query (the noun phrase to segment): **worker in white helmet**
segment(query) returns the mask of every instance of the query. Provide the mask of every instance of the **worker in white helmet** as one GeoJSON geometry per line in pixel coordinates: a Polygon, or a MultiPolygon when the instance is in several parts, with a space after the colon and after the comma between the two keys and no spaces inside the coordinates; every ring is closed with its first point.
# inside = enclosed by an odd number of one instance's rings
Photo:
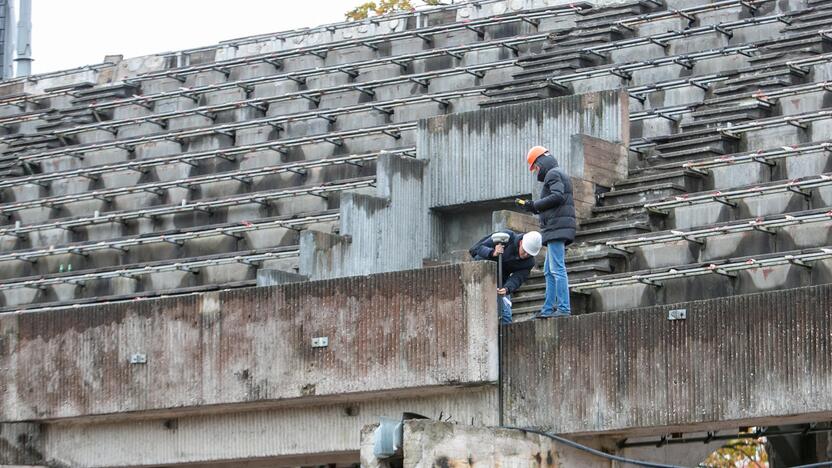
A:
{"type": "Polygon", "coordinates": [[[495,243],[494,239],[500,237],[490,234],[482,239],[469,249],[469,253],[474,259],[496,261],[502,257],[502,270],[501,287],[497,289],[500,320],[501,324],[512,323],[511,294],[519,288],[528,277],[531,270],[535,265],[535,257],[540,251],[542,244],[542,237],[539,232],[533,231],[522,234],[507,229],[499,232],[505,233],[507,237],[504,243],[495,243]]]}

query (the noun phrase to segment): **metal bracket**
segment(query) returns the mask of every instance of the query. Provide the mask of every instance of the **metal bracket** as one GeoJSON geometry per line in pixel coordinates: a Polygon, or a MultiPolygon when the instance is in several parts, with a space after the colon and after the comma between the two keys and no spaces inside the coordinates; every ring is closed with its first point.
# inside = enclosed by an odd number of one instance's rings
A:
{"type": "Polygon", "coordinates": [[[686,309],[672,309],[668,311],[668,313],[667,320],[684,320],[686,319],[687,311],[686,309]]]}
{"type": "Polygon", "coordinates": [[[147,358],[146,354],[142,353],[135,353],[130,356],[129,361],[130,364],[146,364],[147,362],[147,358]]]}
{"type": "Polygon", "coordinates": [[[328,347],[328,337],[324,336],[325,337],[313,337],[312,340],[312,347],[315,348],[323,348],[328,347]]]}

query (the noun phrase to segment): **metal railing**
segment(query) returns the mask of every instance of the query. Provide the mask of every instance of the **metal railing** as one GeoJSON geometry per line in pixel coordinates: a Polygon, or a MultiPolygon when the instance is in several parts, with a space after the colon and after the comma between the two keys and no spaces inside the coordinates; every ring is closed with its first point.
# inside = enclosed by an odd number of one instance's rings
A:
{"type": "Polygon", "coordinates": [[[636,26],[654,21],[665,20],[678,16],[686,19],[693,23],[696,19],[696,15],[700,13],[711,12],[734,7],[742,7],[746,8],[752,13],[756,12],[759,5],[774,0],[725,0],[697,6],[680,9],[675,9],[642,15],[632,19],[617,20],[616,24],[631,30],[636,26]]]}
{"type": "Polygon", "coordinates": [[[730,234],[758,231],[775,235],[776,229],[798,225],[832,222],[832,211],[824,209],[798,213],[760,217],[749,220],[734,222],[712,226],[685,230],[676,230],[631,238],[607,241],[605,245],[627,253],[634,253],[633,248],[637,247],[658,245],[673,242],[684,241],[701,244],[708,238],[730,234]]]}
{"type": "Polygon", "coordinates": [[[41,258],[71,254],[84,256],[98,251],[116,250],[124,252],[135,246],[167,243],[177,245],[183,245],[186,241],[221,236],[227,236],[239,239],[245,233],[267,229],[281,228],[299,230],[311,224],[338,221],[340,217],[339,212],[321,212],[323,213],[292,217],[269,218],[218,225],[208,225],[195,228],[172,231],[148,233],[141,235],[98,241],[77,242],[40,248],[12,251],[0,253],[0,261],[21,261],[34,263],[41,258]]]}
{"type": "Polygon", "coordinates": [[[177,259],[173,261],[156,262],[148,264],[137,264],[68,273],[51,274],[38,277],[20,278],[8,280],[0,280],[0,291],[24,288],[43,289],[50,286],[65,284],[84,286],[87,282],[105,279],[124,278],[134,278],[150,274],[179,271],[194,273],[201,268],[243,263],[249,265],[258,265],[265,261],[297,257],[299,249],[295,246],[290,247],[281,247],[223,254],[205,257],[177,259]]]}
{"type": "Polygon", "coordinates": [[[617,76],[627,81],[632,78],[632,72],[639,70],[672,65],[676,65],[691,69],[696,61],[734,55],[740,55],[751,56],[758,50],[756,45],[747,45],[734,46],[709,50],[686,54],[682,54],[626,64],[597,67],[590,70],[566,74],[548,78],[549,82],[558,85],[562,85],[569,82],[610,75],[617,76]]]}
{"type": "MultiPolygon", "coordinates": [[[[448,57],[459,60],[463,58],[465,53],[474,51],[500,47],[508,49],[516,53],[519,46],[545,40],[549,34],[541,33],[537,34],[455,46],[432,49],[424,51],[356,62],[340,65],[310,68],[264,76],[195,87],[181,87],[176,90],[136,96],[97,103],[92,103],[71,109],[73,111],[88,109],[100,111],[131,104],[149,107],[153,102],[178,97],[185,97],[195,101],[203,94],[212,92],[237,89],[242,89],[249,93],[257,85],[282,81],[291,81],[303,83],[310,77],[322,76],[333,73],[343,73],[351,77],[356,76],[361,69],[395,64],[405,70],[415,61],[441,57],[448,57]]],[[[72,90],[61,90],[53,93],[5,98],[0,98],[0,104],[19,105],[35,100],[77,93],[72,90]]],[[[15,116],[10,116],[1,120],[0,123],[7,125],[13,124],[15,116]]],[[[433,72],[434,77],[441,77],[445,73],[451,73],[451,70],[433,72]]],[[[431,72],[427,72],[426,77],[418,79],[429,80],[431,72]]],[[[360,86],[361,82],[354,85],[360,86]]],[[[312,90],[306,90],[312,94],[312,90]]]]}
{"type": "MultiPolygon", "coordinates": [[[[375,95],[374,88],[392,84],[415,83],[425,87],[429,86],[429,79],[438,76],[448,76],[452,74],[425,73],[368,82],[345,85],[317,90],[308,90],[286,93],[276,97],[239,100],[221,104],[203,106],[191,109],[152,114],[146,116],[104,121],[34,134],[30,136],[49,136],[66,137],[94,130],[104,130],[117,135],[119,127],[148,123],[157,125],[163,130],[167,128],[168,122],[172,119],[193,116],[207,117],[213,121],[218,113],[226,111],[233,111],[248,107],[265,113],[267,106],[275,103],[297,99],[306,99],[318,104],[322,96],[331,92],[338,92],[354,90],[370,95],[375,95]]],[[[407,104],[423,96],[430,100],[433,95],[425,93],[406,98],[362,104],[347,107],[336,113],[339,115],[345,112],[358,112],[376,107],[386,107],[407,104]]],[[[502,62],[455,69],[453,74],[471,74],[481,79],[484,71],[497,69],[511,66],[511,60],[502,62]]],[[[483,92],[484,88],[470,88],[465,90],[438,93],[437,99],[450,99],[459,96],[463,97],[477,91],[483,92]]],[[[328,112],[339,109],[319,108],[315,110],[294,115],[293,119],[303,119],[305,115],[332,115],[328,112]]],[[[273,119],[289,118],[283,115],[266,118],[266,123],[273,122],[273,119]]],[[[262,122],[263,118],[252,122],[262,122]]]]}
{"type": "Polygon", "coordinates": [[[724,156],[718,158],[686,162],[681,164],[681,168],[705,175],[709,174],[711,169],[730,166],[747,163],[757,163],[772,167],[778,159],[779,160],[795,156],[820,152],[827,152],[832,153],[832,141],[825,141],[808,144],[784,146],[779,148],[724,156]]]}
{"type": "Polygon", "coordinates": [[[804,267],[810,267],[813,262],[830,259],[832,258],[832,246],[813,248],[787,254],[768,257],[764,256],[738,261],[730,261],[716,262],[704,265],[688,266],[663,269],[659,271],[612,278],[601,278],[577,282],[570,285],[570,290],[579,293],[587,293],[592,290],[608,287],[635,284],[644,284],[656,287],[662,287],[664,281],[715,274],[728,277],[737,277],[737,272],[761,268],[768,268],[776,266],[789,265],[804,267]]]}
{"type": "Polygon", "coordinates": [[[235,180],[249,187],[255,178],[287,173],[305,174],[308,169],[341,165],[361,166],[364,162],[375,161],[380,153],[371,153],[283,164],[215,173],[181,179],[146,183],[49,197],[43,197],[35,199],[4,204],[0,204],[0,214],[8,216],[19,211],[33,208],[46,207],[51,208],[59,205],[87,201],[99,200],[109,203],[115,197],[139,193],[148,193],[164,196],[167,189],[180,188],[188,189],[205,184],[230,181],[235,180]]]}
{"type": "Polygon", "coordinates": [[[659,214],[668,214],[671,209],[714,202],[729,206],[737,209],[737,201],[745,198],[782,193],[794,193],[809,198],[811,194],[810,190],[820,187],[832,186],[832,173],[827,173],[784,182],[762,185],[746,188],[704,193],[685,194],[671,197],[663,201],[647,203],[642,206],[649,211],[659,214]]]}
{"type": "Polygon", "coordinates": [[[563,7],[558,7],[526,13],[517,13],[437,26],[348,40],[333,42],[321,45],[255,55],[219,61],[201,65],[184,67],[142,74],[124,81],[132,83],[161,78],[173,78],[183,82],[185,76],[205,71],[215,70],[228,75],[231,67],[250,65],[254,63],[277,63],[286,58],[312,55],[324,58],[329,52],[356,47],[366,47],[376,51],[379,45],[387,42],[404,39],[420,39],[431,45],[433,41],[432,35],[454,31],[469,30],[476,32],[480,39],[484,38],[484,27],[511,23],[524,22],[536,27],[541,19],[575,14],[591,7],[587,2],[563,7]]]}
{"type": "MultiPolygon", "coordinates": [[[[154,168],[179,162],[186,162],[192,165],[200,161],[217,158],[235,157],[224,154],[184,153],[182,154],[99,165],[64,171],[58,171],[21,177],[0,179],[0,189],[6,189],[21,185],[32,184],[47,186],[49,182],[69,178],[81,177],[96,180],[103,174],[122,171],[133,171],[145,173],[154,168]]],[[[278,165],[281,169],[290,172],[299,172],[306,169],[341,164],[350,164],[354,161],[359,162],[375,159],[382,154],[393,154],[407,156],[415,156],[416,147],[408,147],[357,154],[325,159],[294,162],[278,165]]]]}
{"type": "MultiPolygon", "coordinates": [[[[290,148],[311,143],[327,142],[337,146],[342,146],[345,139],[377,134],[386,134],[395,139],[399,139],[402,132],[415,129],[417,125],[414,121],[359,129],[340,131],[301,137],[272,140],[267,142],[180,154],[168,157],[171,162],[187,162],[191,159],[210,157],[219,157],[225,159],[256,151],[267,150],[272,150],[284,153],[290,148]]],[[[52,158],[56,156],[65,155],[83,159],[84,152],[115,148],[133,151],[137,145],[168,140],[179,143],[185,138],[215,134],[226,134],[226,125],[201,129],[178,132],[174,135],[167,134],[123,140],[113,144],[109,142],[86,145],[78,147],[19,156],[19,161],[30,162],[35,162],[52,158]]]]}
{"type": "Polygon", "coordinates": [[[27,225],[17,222],[13,225],[0,226],[0,236],[21,236],[28,233],[51,229],[71,230],[79,227],[110,223],[125,223],[132,220],[143,219],[151,219],[161,216],[200,211],[209,213],[218,208],[237,206],[247,204],[258,204],[269,207],[271,202],[282,199],[311,195],[325,198],[329,194],[349,190],[375,186],[375,177],[366,177],[310,186],[255,192],[227,197],[194,201],[183,200],[178,204],[164,205],[141,209],[98,213],[89,216],[52,220],[44,223],[27,225]]]}

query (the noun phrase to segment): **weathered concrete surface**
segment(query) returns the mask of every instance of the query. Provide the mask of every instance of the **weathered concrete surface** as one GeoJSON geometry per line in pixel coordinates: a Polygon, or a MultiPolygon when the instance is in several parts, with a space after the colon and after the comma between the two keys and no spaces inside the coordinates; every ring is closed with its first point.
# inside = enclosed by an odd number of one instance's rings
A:
{"type": "Polygon", "coordinates": [[[300,235],[299,272],[314,279],[322,279],[416,268],[427,258],[440,258],[460,248],[460,231],[471,230],[470,226],[482,226],[489,220],[482,216],[463,217],[458,214],[485,214],[497,207],[513,206],[513,198],[539,194],[539,184],[526,165],[524,156],[531,145],[540,144],[548,147],[575,182],[576,200],[583,216],[588,216],[593,203],[596,185],[609,186],[627,173],[627,147],[629,140],[628,94],[619,90],[554,98],[520,104],[438,116],[419,121],[417,159],[393,154],[382,155],[377,162],[377,191],[373,195],[344,193],[340,202],[340,238],[305,232],[300,235]]]}
{"type": "Polygon", "coordinates": [[[832,285],[818,286],[596,314],[581,315],[566,319],[518,323],[508,327],[504,334],[503,372],[504,412],[506,425],[544,428],[560,434],[567,434],[687,432],[692,430],[830,420],[832,413],[832,334],[832,285]],[[687,309],[686,320],[667,320],[669,309],[687,309]]]}
{"type": "MultiPolygon", "coordinates": [[[[547,437],[518,430],[455,424],[430,420],[410,420],[404,422],[402,459],[404,468],[446,467],[451,468],[504,467],[587,467],[610,467],[612,462],[560,444],[547,437]]],[[[362,468],[378,468],[390,466],[387,462],[375,458],[373,454],[373,425],[362,429],[361,464],[362,468]]]]}
{"type": "Polygon", "coordinates": [[[497,381],[497,326],[493,290],[495,282],[494,266],[485,263],[459,265],[343,279],[234,290],[192,296],[1,316],[0,321],[0,389],[0,421],[9,422],[81,417],[136,412],[185,410],[196,407],[204,414],[212,412],[212,405],[282,403],[376,398],[367,393],[397,395],[451,392],[458,385],[483,385],[497,381]],[[328,337],[328,347],[312,348],[313,337],[328,337]],[[144,354],[147,363],[129,364],[131,355],[144,354]]]}
{"type": "Polygon", "coordinates": [[[615,143],[583,134],[571,136],[570,143],[569,159],[577,161],[574,173],[570,173],[573,185],[573,197],[578,219],[592,217],[592,208],[596,203],[595,195],[598,186],[608,189],[615,183],[628,178],[628,150],[626,144],[615,143]]]}
{"type": "Polygon", "coordinates": [[[369,398],[365,401],[280,408],[167,418],[79,423],[72,421],[44,425],[44,454],[49,462],[75,468],[107,467],[164,466],[189,464],[256,467],[319,466],[337,463],[339,467],[358,462],[361,427],[378,422],[379,416],[396,418],[408,410],[434,419],[442,417],[456,422],[481,426],[498,424],[498,394],[496,385],[461,388],[452,393],[401,398],[369,398]]]}
{"type": "Polygon", "coordinates": [[[23,465],[31,466],[34,464],[39,464],[43,462],[41,429],[37,424],[23,423],[15,424],[0,424],[0,467],[23,465]]]}

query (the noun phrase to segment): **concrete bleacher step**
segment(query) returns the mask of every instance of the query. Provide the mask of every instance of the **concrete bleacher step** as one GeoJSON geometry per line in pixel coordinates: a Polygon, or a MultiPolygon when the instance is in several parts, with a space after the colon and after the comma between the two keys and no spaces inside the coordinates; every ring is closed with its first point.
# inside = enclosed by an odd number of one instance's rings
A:
{"type": "Polygon", "coordinates": [[[75,97],[72,101],[72,105],[81,105],[130,97],[139,93],[139,89],[136,85],[125,83],[119,83],[105,86],[98,86],[91,88],[82,90],[75,93],[75,97]]]}
{"type": "Polygon", "coordinates": [[[576,23],[576,28],[585,28],[606,27],[618,21],[647,13],[660,7],[655,2],[641,1],[640,2],[602,8],[593,9],[590,13],[577,18],[576,23]]]}
{"type": "Polygon", "coordinates": [[[743,95],[755,90],[761,90],[766,91],[779,88],[791,86],[797,84],[802,83],[802,80],[793,79],[778,77],[751,83],[747,83],[731,86],[727,86],[715,89],[714,93],[721,97],[735,97],[739,95],[743,95]]]}
{"type": "Polygon", "coordinates": [[[787,33],[798,32],[817,31],[823,29],[828,29],[832,20],[832,10],[823,10],[813,14],[800,17],[800,21],[796,21],[782,30],[787,33]]]}
{"type": "Polygon", "coordinates": [[[664,157],[673,157],[683,152],[700,148],[711,148],[723,153],[727,153],[736,151],[737,139],[723,134],[707,134],[703,135],[692,132],[686,132],[678,134],[680,137],[667,142],[657,144],[654,149],[664,157]],[[682,138],[681,136],[687,134],[691,138],[682,138]]]}
{"type": "Polygon", "coordinates": [[[741,76],[724,81],[712,91],[717,95],[735,94],[739,91],[744,91],[775,87],[788,86],[804,83],[804,77],[798,74],[793,70],[788,68],[763,72],[756,70],[744,70],[741,76]]]}
{"type": "Polygon", "coordinates": [[[549,36],[549,40],[542,47],[543,52],[529,57],[533,59],[535,56],[546,57],[550,54],[555,55],[576,49],[580,49],[609,43],[623,38],[624,35],[619,27],[611,26],[606,28],[586,30],[569,30],[560,35],[556,33],[549,36]]]}
{"type": "Polygon", "coordinates": [[[137,301],[154,298],[186,295],[214,291],[256,286],[256,279],[251,279],[218,284],[210,284],[160,290],[134,292],[129,294],[87,297],[70,300],[47,302],[40,302],[10,306],[0,307],[0,313],[5,313],[26,310],[88,305],[92,304],[131,301],[137,301]]]}
{"type": "Polygon", "coordinates": [[[515,79],[523,79],[532,77],[536,77],[540,78],[564,72],[570,72],[578,70],[592,64],[585,55],[578,53],[573,53],[560,56],[549,59],[532,62],[522,65],[523,70],[512,75],[515,79]]]}
{"type": "Polygon", "coordinates": [[[766,52],[781,51],[795,51],[810,48],[817,48],[817,53],[822,53],[830,50],[830,39],[818,33],[818,29],[823,28],[823,25],[814,25],[813,28],[807,31],[795,31],[788,36],[780,38],[765,44],[761,49],[766,52]]]}
{"type": "Polygon", "coordinates": [[[486,91],[487,100],[480,103],[480,107],[490,107],[507,104],[512,104],[526,101],[566,95],[570,92],[566,87],[546,81],[527,81],[520,85],[514,85],[510,83],[505,88],[493,88],[486,91]]]}
{"type": "Polygon", "coordinates": [[[644,187],[635,187],[618,189],[598,194],[598,199],[603,206],[620,206],[635,203],[644,203],[658,200],[687,192],[686,187],[672,182],[658,183],[644,187]]]}
{"type": "Polygon", "coordinates": [[[739,112],[735,113],[718,115],[710,118],[703,118],[691,121],[682,122],[680,126],[682,130],[693,130],[714,127],[724,125],[725,122],[738,123],[750,121],[760,118],[759,116],[749,112],[739,112]]]}
{"type": "Polygon", "coordinates": [[[771,111],[773,106],[769,103],[761,101],[757,101],[753,103],[733,106],[714,107],[694,112],[689,115],[694,119],[690,121],[684,121],[680,125],[683,131],[695,130],[724,125],[726,122],[737,123],[749,121],[771,116],[771,111]]]}
{"type": "Polygon", "coordinates": [[[692,192],[701,191],[703,178],[702,174],[696,172],[684,170],[675,170],[637,176],[628,178],[615,184],[615,189],[623,189],[648,188],[654,185],[664,183],[672,183],[682,187],[687,191],[692,192]]]}
{"type": "MultiPolygon", "coordinates": [[[[602,242],[611,239],[630,236],[641,235],[652,231],[649,222],[611,216],[592,218],[600,220],[596,223],[582,226],[576,234],[576,243],[591,242],[602,242]]],[[[645,214],[644,219],[648,218],[645,214]]]]}

